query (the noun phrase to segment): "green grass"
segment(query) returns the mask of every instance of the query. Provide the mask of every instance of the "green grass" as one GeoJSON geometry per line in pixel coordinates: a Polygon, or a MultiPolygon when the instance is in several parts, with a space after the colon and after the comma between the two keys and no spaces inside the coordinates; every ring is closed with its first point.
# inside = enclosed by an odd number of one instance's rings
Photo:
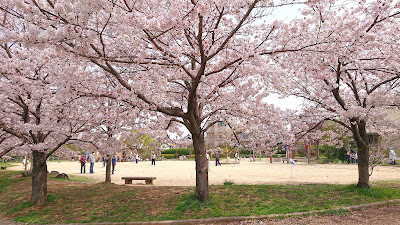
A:
{"type": "MultiPolygon", "coordinates": [[[[76,175],[68,175],[69,179],[67,180],[73,182],[90,183],[94,183],[98,181],[97,180],[93,178],[80,176],[76,175]]],[[[57,178],[52,176],[48,176],[48,179],[51,180],[56,180],[63,181],[67,179],[57,178]]]]}
{"type": "Polygon", "coordinates": [[[48,190],[49,194],[47,202],[40,205],[33,205],[29,204],[30,186],[30,178],[22,178],[15,172],[3,170],[0,174],[0,212],[14,218],[17,222],[42,224],[51,223],[76,223],[109,222],[151,221],[219,217],[279,214],[297,212],[310,212],[314,210],[323,210],[318,214],[344,216],[351,212],[340,208],[347,206],[400,198],[400,180],[373,183],[371,189],[360,189],[353,185],[323,185],[319,184],[297,185],[228,185],[210,186],[210,196],[208,202],[200,202],[194,198],[194,187],[170,187],[119,185],[100,183],[85,183],[81,180],[72,181],[74,176],[69,181],[59,180],[49,180],[48,190]]]}
{"type": "Polygon", "coordinates": [[[348,211],[350,210],[339,208],[341,209],[334,209],[323,211],[316,214],[321,215],[338,216],[342,216],[351,215],[351,211],[348,211]]]}
{"type": "Polygon", "coordinates": [[[0,162],[0,167],[13,167],[18,165],[15,163],[19,163],[17,162],[9,162],[3,163],[5,162],[0,162]]]}

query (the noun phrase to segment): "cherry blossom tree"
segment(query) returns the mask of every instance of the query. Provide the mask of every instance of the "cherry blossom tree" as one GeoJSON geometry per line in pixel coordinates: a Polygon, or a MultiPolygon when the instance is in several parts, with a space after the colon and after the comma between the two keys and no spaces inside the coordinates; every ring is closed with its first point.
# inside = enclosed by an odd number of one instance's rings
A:
{"type": "Polygon", "coordinates": [[[269,64],[262,55],[270,55],[273,48],[269,39],[279,36],[274,32],[275,25],[266,20],[259,19],[271,14],[278,7],[308,1],[278,1],[242,0],[238,1],[214,0],[192,1],[187,0],[173,1],[92,1],[88,0],[72,1],[34,0],[30,1],[18,1],[19,10],[24,13],[24,18],[33,28],[32,35],[24,37],[26,41],[43,44],[53,44],[64,54],[71,53],[71,57],[76,57],[102,69],[106,76],[118,83],[125,89],[118,92],[119,96],[128,96],[142,100],[142,106],[170,117],[170,127],[177,123],[186,127],[192,136],[196,160],[196,198],[202,201],[208,200],[208,174],[204,143],[204,133],[213,125],[229,115],[237,115],[240,111],[240,105],[259,93],[260,87],[258,80],[259,75],[266,72],[277,73],[273,69],[269,70],[269,64]]]}
{"type": "Polygon", "coordinates": [[[292,47],[293,51],[275,55],[275,62],[281,66],[284,73],[280,78],[282,84],[278,82],[274,83],[284,94],[293,95],[304,98],[309,103],[307,107],[309,115],[317,119],[334,121],[351,131],[354,140],[357,146],[359,162],[358,167],[359,177],[357,187],[369,188],[369,166],[370,144],[368,138],[368,130],[394,126],[394,121],[389,122],[387,115],[387,110],[395,105],[399,90],[400,72],[398,67],[399,57],[399,48],[398,41],[400,6],[399,2],[387,1],[346,1],[344,5],[338,5],[331,1],[320,1],[303,10],[304,18],[294,20],[291,25],[279,27],[287,33],[286,38],[279,43],[287,49],[292,47]]]}
{"type": "MultiPolygon", "coordinates": [[[[48,67],[48,55],[41,52],[14,45],[13,47],[8,48],[3,48],[1,61],[4,66],[0,69],[1,79],[0,97],[2,102],[0,109],[1,111],[0,128],[8,140],[4,140],[2,144],[7,146],[1,154],[5,154],[8,151],[19,151],[25,153],[32,152],[32,194],[31,199],[32,203],[43,202],[47,199],[47,171],[46,160],[63,145],[69,141],[75,140],[80,138],[79,134],[89,130],[91,122],[85,116],[92,116],[88,110],[90,109],[85,102],[77,100],[72,101],[71,93],[67,85],[58,82],[54,77],[56,71],[48,67]]],[[[2,46],[10,45],[8,42],[2,46]]]]}
{"type": "MultiPolygon", "coordinates": [[[[47,198],[47,169],[46,160],[57,151],[63,151],[62,145],[72,141],[80,140],[83,133],[91,129],[96,116],[93,106],[83,99],[79,98],[73,87],[76,85],[74,77],[79,76],[90,77],[85,68],[75,64],[67,59],[58,57],[57,52],[51,49],[35,48],[29,43],[21,41],[21,37],[28,31],[20,11],[15,8],[14,2],[1,1],[1,10],[0,43],[0,59],[2,66],[0,70],[0,98],[2,103],[0,107],[0,130],[2,151],[0,156],[12,151],[16,154],[32,154],[32,190],[31,203],[45,202],[47,198]],[[61,80],[59,74],[65,75],[61,80]]],[[[80,79],[81,84],[85,83],[86,79],[80,79]]]]}

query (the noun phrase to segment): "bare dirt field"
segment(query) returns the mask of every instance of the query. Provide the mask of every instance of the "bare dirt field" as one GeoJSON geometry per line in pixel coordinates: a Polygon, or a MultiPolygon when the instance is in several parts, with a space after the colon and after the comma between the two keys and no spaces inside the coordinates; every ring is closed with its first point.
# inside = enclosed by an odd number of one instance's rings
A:
{"type": "MultiPolygon", "coordinates": [[[[294,165],[278,162],[271,163],[267,162],[249,162],[243,161],[239,164],[234,164],[232,159],[229,164],[223,161],[221,166],[216,166],[214,161],[210,161],[209,181],[210,185],[220,185],[227,181],[231,181],[237,184],[292,184],[315,183],[338,184],[348,184],[357,183],[358,179],[358,172],[356,164],[306,164],[298,163],[294,165]]],[[[142,161],[137,164],[134,162],[117,162],[115,174],[112,175],[112,182],[116,184],[125,184],[121,178],[125,176],[155,176],[154,185],[161,186],[195,186],[195,161],[181,160],[167,160],[165,161],[157,161],[155,166],[152,166],[150,161],[142,161]]],[[[80,174],[80,161],[64,162],[57,162],[48,162],[48,172],[57,171],[61,173],[71,174],[93,178],[100,182],[105,181],[105,168],[101,162],[94,163],[94,173],[89,175],[89,163],[86,164],[86,174],[80,174]]],[[[369,180],[374,181],[400,179],[400,167],[392,166],[377,166],[369,180]]],[[[22,165],[17,165],[19,166],[6,168],[12,170],[22,170],[22,165]]],[[[135,181],[132,183],[143,185],[144,181],[135,181]]]]}

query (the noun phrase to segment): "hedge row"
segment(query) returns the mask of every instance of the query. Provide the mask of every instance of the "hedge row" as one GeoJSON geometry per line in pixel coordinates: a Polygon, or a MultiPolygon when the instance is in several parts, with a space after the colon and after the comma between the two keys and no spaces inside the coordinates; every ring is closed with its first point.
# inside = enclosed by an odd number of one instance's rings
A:
{"type": "Polygon", "coordinates": [[[176,158],[175,154],[162,154],[162,156],[166,159],[175,159],[176,158]]]}
{"type": "Polygon", "coordinates": [[[194,150],[192,149],[179,148],[177,149],[168,149],[164,150],[161,154],[163,155],[168,154],[173,154],[175,156],[176,153],[180,154],[178,155],[180,156],[192,154],[194,153],[194,150]]]}

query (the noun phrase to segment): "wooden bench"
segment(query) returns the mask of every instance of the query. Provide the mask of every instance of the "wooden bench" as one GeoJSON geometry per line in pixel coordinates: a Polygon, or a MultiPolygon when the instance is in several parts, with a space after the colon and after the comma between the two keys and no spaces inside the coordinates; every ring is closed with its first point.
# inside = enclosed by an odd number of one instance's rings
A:
{"type": "Polygon", "coordinates": [[[123,180],[125,180],[125,184],[132,184],[132,180],[145,180],[145,183],[148,184],[153,184],[153,180],[157,178],[155,177],[122,177],[123,180]]]}

